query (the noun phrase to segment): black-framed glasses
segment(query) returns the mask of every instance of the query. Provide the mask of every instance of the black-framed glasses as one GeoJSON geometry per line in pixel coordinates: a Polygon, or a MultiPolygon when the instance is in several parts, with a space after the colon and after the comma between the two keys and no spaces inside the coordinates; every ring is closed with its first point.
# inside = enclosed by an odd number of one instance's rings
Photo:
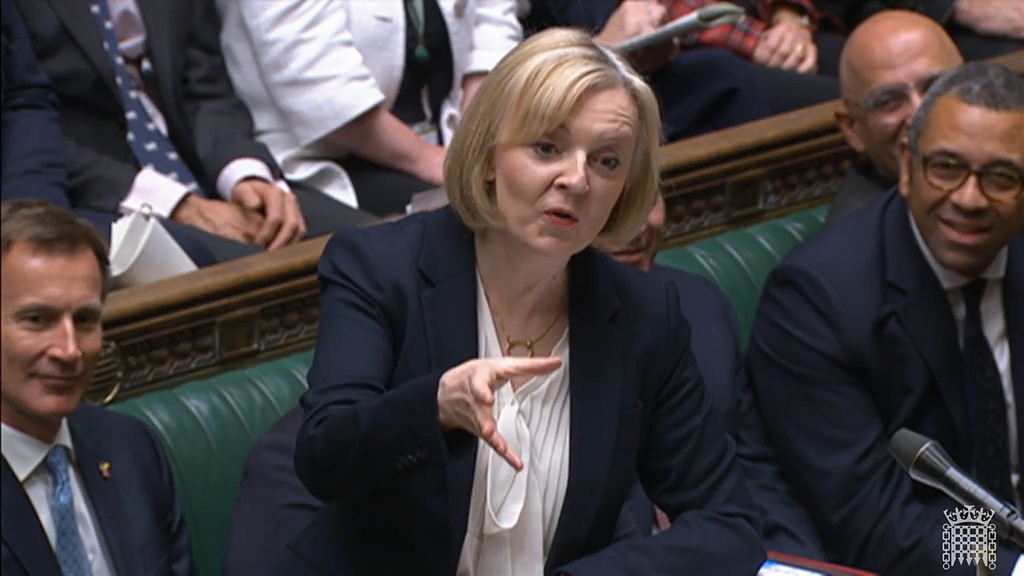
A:
{"type": "Polygon", "coordinates": [[[853,103],[861,107],[869,113],[884,113],[893,112],[906,106],[911,100],[911,92],[915,93],[921,98],[944,72],[937,72],[926,76],[912,83],[900,84],[892,84],[880,86],[870,91],[863,97],[853,100],[853,103]]]}
{"type": "Polygon", "coordinates": [[[1015,200],[1024,191],[1024,167],[1009,163],[997,163],[977,168],[972,167],[968,161],[957,155],[947,152],[930,153],[921,151],[912,147],[911,152],[920,158],[924,177],[928,184],[945,194],[949,194],[962,187],[970,176],[974,176],[983,195],[993,202],[1006,202],[1015,200]]]}

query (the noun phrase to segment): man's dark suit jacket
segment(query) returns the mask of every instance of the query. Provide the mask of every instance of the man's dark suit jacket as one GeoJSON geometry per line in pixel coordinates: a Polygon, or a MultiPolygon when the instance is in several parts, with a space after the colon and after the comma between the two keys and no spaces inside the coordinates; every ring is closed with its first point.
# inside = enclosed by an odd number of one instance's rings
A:
{"type": "Polygon", "coordinates": [[[873,201],[878,199],[895,186],[897,182],[882,175],[874,166],[869,158],[861,158],[851,166],[844,178],[831,203],[824,225],[828,227],[838,220],[873,201]]]}
{"type": "Polygon", "coordinates": [[[862,22],[876,13],[890,9],[900,9],[918,12],[944,25],[966,60],[980,60],[1024,49],[1024,42],[1004,38],[982,35],[952,21],[956,0],[815,0],[815,5],[819,10],[836,15],[847,30],[851,31],[862,22]]]}
{"type": "MultiPolygon", "coordinates": [[[[748,372],[762,407],[766,426],[783,468],[818,527],[826,548],[838,562],[892,575],[946,574],[942,568],[943,511],[958,505],[939,492],[913,482],[888,453],[888,440],[902,426],[936,439],[962,468],[970,470],[971,452],[956,325],[944,290],[921,252],[910,225],[907,205],[896,191],[841,220],[793,251],[771,274],[764,289],[748,352],[748,372]]],[[[1024,358],[1024,230],[1011,242],[1003,295],[1020,430],[1024,426],[1024,358]]],[[[1017,553],[1003,548],[995,572],[1008,575],[1017,553]]],[[[954,566],[948,574],[974,574],[973,567],[954,566]]]]}
{"type": "Polygon", "coordinates": [[[758,406],[745,378],[740,377],[741,351],[739,323],[731,304],[718,286],[703,278],[675,268],[655,264],[650,272],[675,284],[679,293],[682,313],[692,327],[695,336],[691,345],[713,405],[723,416],[726,429],[735,439],[740,463],[762,522],[765,546],[770,550],[812,559],[825,560],[824,550],[807,512],[796,502],[792,487],[782,474],[773,449],[766,437],[758,406]]]}
{"type": "MultiPolygon", "coordinates": [[[[308,391],[300,400],[306,415],[296,443],[296,473],[313,495],[328,502],[290,547],[305,570],[325,574],[453,574],[466,532],[478,439],[461,429],[443,433],[438,423],[437,388],[443,372],[478,356],[476,278],[473,235],[448,208],[365,229],[340,232],[328,244],[320,261],[321,317],[308,391]]],[[[754,574],[764,558],[757,519],[730,440],[712,409],[691,350],[689,328],[680,313],[676,288],[638,271],[621,266],[591,247],[574,256],[569,264],[570,396],[571,416],[569,482],[545,572],[595,575],[640,572],[682,574],[754,574]],[[637,475],[654,502],[679,521],[659,538],[632,539],[608,546],[628,491],[637,475]]]]}
{"type": "Polygon", "coordinates": [[[34,196],[54,202],[60,202],[65,193],[65,169],[57,103],[48,80],[38,65],[32,52],[32,46],[20,16],[12,0],[2,0],[2,19],[0,23],[0,35],[2,39],[2,70],[0,74],[0,91],[2,98],[2,187],[4,199],[34,196]]]}
{"type": "MultiPolygon", "coordinates": [[[[111,568],[119,575],[181,576],[199,574],[192,559],[188,533],[168,462],[162,447],[143,423],[131,417],[83,403],[68,419],[78,470],[95,515],[97,530],[107,551],[111,568]],[[102,463],[110,463],[108,478],[104,478],[99,470],[102,463]]],[[[53,550],[31,503],[7,461],[2,462],[2,546],[0,550],[0,572],[6,576],[62,576],[53,550]]]]}
{"type": "MultiPolygon", "coordinates": [[[[36,56],[53,83],[58,97],[67,159],[71,205],[116,214],[139,169],[126,140],[126,124],[111,61],[103,49],[100,32],[86,0],[16,0],[29,31],[36,56]]],[[[146,27],[148,52],[156,78],[146,89],[165,118],[170,139],[207,194],[216,198],[215,181],[225,165],[237,158],[250,157],[263,161],[280,178],[280,170],[264,146],[254,141],[252,121],[248,111],[233,92],[219,49],[219,20],[212,0],[138,0],[138,7],[146,27]]]]}

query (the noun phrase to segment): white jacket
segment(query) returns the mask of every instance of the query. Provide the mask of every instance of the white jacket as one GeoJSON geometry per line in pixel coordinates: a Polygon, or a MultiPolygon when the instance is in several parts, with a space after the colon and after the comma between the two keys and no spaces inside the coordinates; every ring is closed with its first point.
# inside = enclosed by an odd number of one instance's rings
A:
{"type": "MultiPolygon", "coordinates": [[[[289,179],[303,182],[349,205],[357,206],[356,196],[344,169],[315,151],[314,142],[382,102],[389,109],[398,95],[405,61],[405,17],[403,0],[217,0],[223,23],[221,45],[228,71],[237,93],[247,105],[254,119],[257,138],[269,148],[289,179]]],[[[472,73],[488,71],[523,38],[516,16],[517,0],[437,0],[448,29],[453,55],[453,85],[442,106],[439,121],[444,142],[448,142],[458,121],[462,76],[472,73]]]]}

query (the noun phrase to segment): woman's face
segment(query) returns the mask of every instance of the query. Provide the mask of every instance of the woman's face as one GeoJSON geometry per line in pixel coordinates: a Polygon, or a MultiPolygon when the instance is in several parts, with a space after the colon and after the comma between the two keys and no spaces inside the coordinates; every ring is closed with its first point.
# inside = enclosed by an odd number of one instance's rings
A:
{"type": "Polygon", "coordinates": [[[623,191],[637,142],[637,111],[632,99],[624,89],[616,88],[594,92],[581,99],[566,122],[534,142],[523,144],[500,144],[496,147],[493,174],[498,208],[505,219],[507,231],[515,240],[544,255],[569,257],[590,245],[604,227],[612,210],[623,191]]]}

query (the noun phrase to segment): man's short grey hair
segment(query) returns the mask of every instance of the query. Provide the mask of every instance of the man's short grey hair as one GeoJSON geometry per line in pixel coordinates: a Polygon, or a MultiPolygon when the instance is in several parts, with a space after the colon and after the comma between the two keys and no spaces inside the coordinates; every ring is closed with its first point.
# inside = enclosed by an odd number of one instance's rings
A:
{"type": "Polygon", "coordinates": [[[907,137],[908,145],[915,150],[937,100],[946,95],[952,95],[965,104],[995,111],[1017,111],[1024,110],[1024,79],[1008,67],[997,64],[981,62],[974,62],[965,64],[942,75],[928,90],[912,120],[907,137]]]}

